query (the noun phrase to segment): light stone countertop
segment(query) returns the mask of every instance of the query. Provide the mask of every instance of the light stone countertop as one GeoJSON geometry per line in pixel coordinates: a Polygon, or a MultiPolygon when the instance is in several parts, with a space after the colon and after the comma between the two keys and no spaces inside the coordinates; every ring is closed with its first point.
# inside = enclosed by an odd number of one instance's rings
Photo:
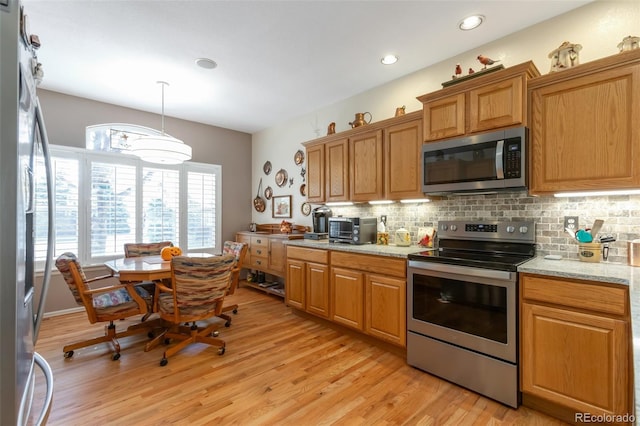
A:
{"type": "Polygon", "coordinates": [[[413,245],[408,247],[402,247],[391,244],[387,245],[365,244],[361,245],[357,245],[342,243],[329,243],[328,239],[322,240],[299,239],[285,241],[285,245],[329,250],[365,254],[404,258],[406,259],[409,254],[420,252],[428,249],[417,245],[413,245]]]}
{"type": "Polygon", "coordinates": [[[640,413],[640,267],[634,267],[626,264],[603,262],[597,263],[583,262],[576,260],[548,260],[541,257],[537,257],[518,267],[518,272],[537,274],[558,277],[602,282],[626,285],[629,289],[630,305],[633,365],[634,373],[635,411],[637,417],[640,413]]]}

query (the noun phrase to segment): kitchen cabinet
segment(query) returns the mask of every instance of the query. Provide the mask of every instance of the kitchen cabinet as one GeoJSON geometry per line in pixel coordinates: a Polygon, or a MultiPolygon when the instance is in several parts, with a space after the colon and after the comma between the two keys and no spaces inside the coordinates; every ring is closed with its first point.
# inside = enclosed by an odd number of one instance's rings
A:
{"type": "Polygon", "coordinates": [[[393,200],[423,198],[422,185],[422,116],[410,121],[390,126],[384,129],[384,171],[385,198],[393,200]]]}
{"type": "Polygon", "coordinates": [[[570,414],[565,420],[576,421],[570,416],[571,412],[589,413],[593,415],[620,415],[631,412],[633,396],[631,378],[628,373],[631,369],[628,289],[614,285],[525,274],[522,277],[521,332],[521,387],[525,406],[529,395],[559,407],[558,413],[565,409],[570,414]]]}
{"type": "Polygon", "coordinates": [[[527,83],[529,79],[541,75],[533,63],[529,61],[524,63],[488,73],[416,98],[423,103],[423,140],[426,142],[510,127],[527,125],[527,83]]]}
{"type": "Polygon", "coordinates": [[[307,201],[310,203],[321,203],[325,201],[325,182],[324,178],[325,174],[325,149],[324,144],[317,144],[312,146],[307,146],[306,151],[307,166],[306,173],[306,181],[307,201]]]}
{"type": "Polygon", "coordinates": [[[422,198],[421,178],[422,112],[418,111],[401,116],[362,126],[305,143],[307,163],[307,201],[317,203],[343,201],[353,201],[360,202],[386,199],[397,200],[407,198],[422,198]]]}
{"type": "Polygon", "coordinates": [[[359,202],[362,201],[381,200],[384,195],[383,176],[383,146],[382,131],[380,129],[356,135],[349,138],[349,154],[350,200],[359,202]]]}
{"type": "MultiPolygon", "coordinates": [[[[246,256],[243,262],[243,268],[260,271],[264,272],[271,275],[284,278],[287,274],[286,267],[286,249],[284,241],[294,239],[302,239],[305,235],[301,233],[283,234],[279,233],[242,231],[236,234],[236,241],[244,242],[248,243],[248,248],[246,256]]],[[[260,287],[257,283],[249,282],[246,285],[271,293],[283,296],[282,292],[277,290],[260,287]]]]}
{"type": "Polygon", "coordinates": [[[331,319],[335,322],[360,331],[377,338],[406,348],[406,259],[333,251],[331,251],[331,319]]]}
{"type": "Polygon", "coordinates": [[[533,79],[529,82],[530,118],[530,193],[534,195],[567,191],[606,190],[640,188],[640,128],[637,124],[640,108],[640,50],[632,50],[533,79]]]}
{"type": "Polygon", "coordinates": [[[290,306],[324,318],[329,318],[329,256],[327,250],[323,250],[289,246],[287,250],[287,282],[285,296],[285,302],[290,306]]]}

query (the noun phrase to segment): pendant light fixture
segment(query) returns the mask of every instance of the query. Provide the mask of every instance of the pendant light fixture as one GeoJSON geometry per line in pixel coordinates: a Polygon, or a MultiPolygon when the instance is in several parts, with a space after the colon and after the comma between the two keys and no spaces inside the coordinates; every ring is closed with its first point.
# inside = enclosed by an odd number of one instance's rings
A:
{"type": "Polygon", "coordinates": [[[132,141],[130,151],[144,161],[159,164],[179,164],[192,158],[192,149],[182,141],[165,134],[164,127],[164,88],[169,83],[162,81],[157,81],[157,83],[162,85],[162,131],[161,135],[152,135],[142,136],[132,141]]]}

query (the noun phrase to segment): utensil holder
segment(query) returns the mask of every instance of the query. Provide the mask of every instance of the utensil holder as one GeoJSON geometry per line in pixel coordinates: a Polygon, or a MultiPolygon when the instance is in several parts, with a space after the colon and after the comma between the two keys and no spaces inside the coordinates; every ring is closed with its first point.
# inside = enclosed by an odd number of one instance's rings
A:
{"type": "Polygon", "coordinates": [[[580,243],[578,247],[578,255],[580,261],[589,262],[600,262],[602,257],[602,243],[580,243]]]}
{"type": "Polygon", "coordinates": [[[640,266],[640,240],[628,241],[627,246],[628,250],[627,251],[627,256],[628,264],[632,266],[640,266]]]}

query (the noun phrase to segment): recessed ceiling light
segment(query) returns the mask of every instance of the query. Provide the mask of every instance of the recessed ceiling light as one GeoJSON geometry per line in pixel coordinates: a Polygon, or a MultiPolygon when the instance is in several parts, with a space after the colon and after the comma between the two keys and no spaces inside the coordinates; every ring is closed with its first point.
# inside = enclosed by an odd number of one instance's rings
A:
{"type": "Polygon", "coordinates": [[[213,69],[217,67],[217,63],[214,61],[210,59],[206,58],[196,58],[195,63],[200,67],[206,69],[213,69]]]}
{"type": "Polygon", "coordinates": [[[459,24],[459,28],[462,30],[470,30],[476,28],[482,24],[485,18],[483,15],[472,15],[462,20],[459,24]]]}
{"type": "Polygon", "coordinates": [[[390,65],[395,63],[398,61],[398,57],[395,55],[390,55],[392,54],[384,56],[381,60],[381,63],[385,65],[390,65]]]}

